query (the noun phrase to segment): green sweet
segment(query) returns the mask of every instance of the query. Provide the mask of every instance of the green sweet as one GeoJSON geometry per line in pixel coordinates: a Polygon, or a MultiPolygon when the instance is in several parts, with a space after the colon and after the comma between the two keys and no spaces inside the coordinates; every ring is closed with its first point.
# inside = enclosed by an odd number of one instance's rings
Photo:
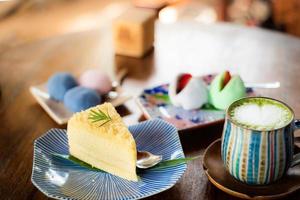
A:
{"type": "Polygon", "coordinates": [[[230,104],[239,99],[246,96],[246,89],[244,84],[240,77],[241,76],[236,75],[231,77],[230,81],[226,84],[224,88],[222,89],[223,84],[225,75],[225,71],[215,77],[210,86],[209,93],[209,103],[213,105],[215,108],[225,110],[230,104]]]}

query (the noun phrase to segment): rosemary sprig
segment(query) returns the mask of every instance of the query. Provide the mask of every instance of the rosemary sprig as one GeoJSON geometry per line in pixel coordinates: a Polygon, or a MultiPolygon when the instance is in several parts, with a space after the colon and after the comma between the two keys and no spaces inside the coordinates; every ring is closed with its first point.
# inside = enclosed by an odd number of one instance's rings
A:
{"type": "Polygon", "coordinates": [[[175,166],[182,164],[186,164],[187,162],[192,161],[199,158],[199,156],[195,156],[197,157],[193,157],[177,158],[169,160],[165,160],[161,162],[155,166],[149,169],[154,169],[156,170],[163,169],[175,166]]]}
{"type": "Polygon", "coordinates": [[[92,110],[90,111],[88,119],[92,121],[92,123],[94,123],[100,121],[105,121],[101,124],[99,125],[102,126],[112,120],[112,119],[109,114],[107,109],[107,114],[106,114],[102,111],[99,109],[96,110],[98,111],[92,110]]]}

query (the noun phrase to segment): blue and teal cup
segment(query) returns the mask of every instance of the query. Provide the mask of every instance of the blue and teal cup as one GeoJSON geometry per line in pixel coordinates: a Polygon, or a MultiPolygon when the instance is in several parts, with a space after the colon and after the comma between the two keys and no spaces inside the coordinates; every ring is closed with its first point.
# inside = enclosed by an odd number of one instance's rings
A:
{"type": "Polygon", "coordinates": [[[300,128],[300,121],[294,119],[294,114],[291,108],[280,101],[264,97],[248,97],[236,101],[230,105],[226,112],[226,117],[222,137],[221,155],[225,167],[230,174],[238,180],[251,185],[261,185],[271,183],[281,178],[287,171],[287,170],[300,162],[300,154],[294,155],[294,130],[300,128]],[[260,105],[265,105],[266,102],[284,109],[286,113],[280,124],[276,124],[273,128],[271,126],[261,127],[254,125],[239,122],[234,116],[236,108],[251,102],[260,105]]]}

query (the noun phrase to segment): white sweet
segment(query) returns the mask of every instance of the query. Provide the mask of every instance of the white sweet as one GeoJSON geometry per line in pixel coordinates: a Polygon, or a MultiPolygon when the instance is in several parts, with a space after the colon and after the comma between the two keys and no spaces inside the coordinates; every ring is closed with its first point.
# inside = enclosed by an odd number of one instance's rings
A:
{"type": "Polygon", "coordinates": [[[169,93],[170,99],[173,105],[178,106],[182,106],[183,108],[188,110],[195,109],[202,107],[204,104],[208,102],[208,92],[206,84],[200,79],[198,78],[192,77],[185,87],[177,94],[177,90],[178,80],[180,76],[180,74],[170,85],[169,89],[169,93]]]}
{"type": "Polygon", "coordinates": [[[233,112],[234,120],[235,120],[240,123],[243,124],[247,125],[251,127],[257,127],[259,130],[267,128],[277,129],[283,126],[290,120],[288,116],[289,116],[289,111],[279,106],[268,104],[260,106],[254,103],[252,104],[250,103],[234,108],[233,112]]]}

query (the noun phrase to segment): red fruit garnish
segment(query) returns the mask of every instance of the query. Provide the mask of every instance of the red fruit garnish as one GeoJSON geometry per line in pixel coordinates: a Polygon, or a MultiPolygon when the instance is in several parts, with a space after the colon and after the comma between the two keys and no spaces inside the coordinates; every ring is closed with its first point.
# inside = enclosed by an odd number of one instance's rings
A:
{"type": "Polygon", "coordinates": [[[229,71],[225,71],[224,79],[222,87],[222,89],[225,87],[230,80],[231,79],[231,75],[229,71]]]}
{"type": "Polygon", "coordinates": [[[192,75],[187,73],[183,74],[182,75],[179,79],[177,86],[177,93],[179,93],[188,83],[192,77],[192,75]]]}

